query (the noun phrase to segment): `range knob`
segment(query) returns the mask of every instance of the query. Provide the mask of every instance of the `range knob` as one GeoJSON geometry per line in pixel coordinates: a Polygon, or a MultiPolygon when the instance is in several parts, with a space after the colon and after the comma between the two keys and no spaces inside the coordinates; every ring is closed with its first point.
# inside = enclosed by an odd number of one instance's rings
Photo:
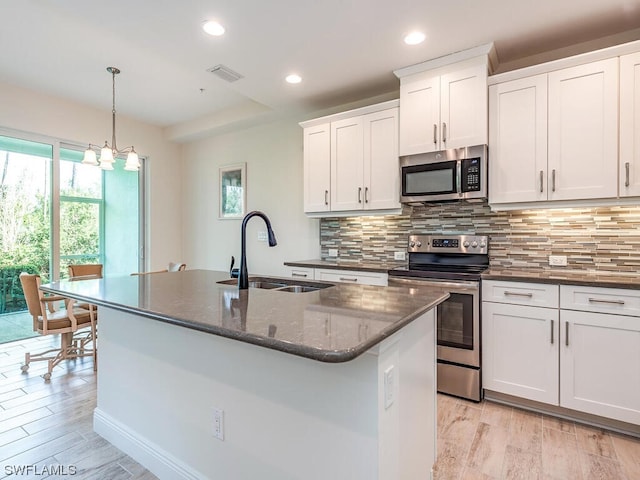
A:
{"type": "Polygon", "coordinates": [[[476,248],[478,245],[477,241],[473,241],[471,245],[473,247],[471,248],[476,248]]]}
{"type": "Polygon", "coordinates": [[[480,244],[480,248],[485,248],[486,246],[486,244],[483,240],[480,244]]]}
{"type": "Polygon", "coordinates": [[[416,245],[418,248],[422,246],[422,244],[419,240],[418,242],[417,240],[416,245]]]}
{"type": "Polygon", "coordinates": [[[463,243],[463,247],[467,248],[470,245],[468,241],[464,241],[463,243]]]}

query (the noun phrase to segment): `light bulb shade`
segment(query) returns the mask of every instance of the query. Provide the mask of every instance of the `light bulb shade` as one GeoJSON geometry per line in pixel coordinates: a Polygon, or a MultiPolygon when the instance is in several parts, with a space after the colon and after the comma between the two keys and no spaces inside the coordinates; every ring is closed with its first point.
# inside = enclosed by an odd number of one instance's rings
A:
{"type": "Polygon", "coordinates": [[[81,164],[96,166],[98,165],[97,157],[96,156],[96,152],[90,148],[89,148],[84,152],[84,156],[81,164]]]}
{"type": "Polygon", "coordinates": [[[107,163],[112,163],[114,162],[113,151],[108,146],[104,146],[101,150],[100,157],[100,164],[107,163]]]}
{"type": "Polygon", "coordinates": [[[100,161],[100,168],[103,170],[114,170],[113,163],[113,162],[100,161]]]}
{"type": "Polygon", "coordinates": [[[140,167],[139,157],[135,150],[132,150],[132,151],[128,153],[124,169],[130,171],[138,171],[140,167]]]}

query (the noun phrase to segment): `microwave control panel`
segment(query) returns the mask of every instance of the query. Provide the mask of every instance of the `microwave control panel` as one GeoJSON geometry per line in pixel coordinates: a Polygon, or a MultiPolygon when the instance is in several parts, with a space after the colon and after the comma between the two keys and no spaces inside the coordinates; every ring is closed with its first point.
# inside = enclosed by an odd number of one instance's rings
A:
{"type": "Polygon", "coordinates": [[[461,186],[462,192],[466,192],[481,191],[481,163],[480,158],[475,158],[465,159],[461,160],[461,186]]]}

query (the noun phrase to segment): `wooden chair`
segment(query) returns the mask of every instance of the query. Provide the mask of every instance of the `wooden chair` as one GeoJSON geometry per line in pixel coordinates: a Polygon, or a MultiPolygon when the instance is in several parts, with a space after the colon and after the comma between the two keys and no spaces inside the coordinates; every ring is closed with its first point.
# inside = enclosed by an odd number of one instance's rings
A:
{"type": "Polygon", "coordinates": [[[139,275],[145,275],[159,273],[174,272],[183,271],[187,268],[185,263],[178,263],[170,262],[167,269],[160,270],[147,272],[135,272],[131,274],[132,276],[139,275]]]}
{"type": "Polygon", "coordinates": [[[28,371],[30,362],[48,360],[48,371],[42,376],[46,381],[50,380],[53,368],[63,360],[88,356],[92,356],[94,360],[94,371],[97,367],[96,328],[96,320],[94,312],[75,306],[75,300],[60,296],[47,295],[40,290],[41,279],[39,275],[21,273],[20,279],[29,311],[33,318],[33,329],[42,335],[61,334],[61,344],[59,349],[51,349],[37,354],[25,353],[25,364],[21,367],[23,372],[28,371]],[[56,304],[64,300],[66,310],[56,310],[56,304]],[[93,343],[92,348],[86,348],[89,343],[93,343]]]}
{"type": "Polygon", "coordinates": [[[71,279],[77,279],[102,278],[103,274],[103,264],[76,264],[74,265],[68,265],[68,274],[71,279]]]}
{"type": "MultiPolygon", "coordinates": [[[[103,277],[103,264],[72,264],[68,266],[69,280],[73,281],[94,279],[103,277]]],[[[75,304],[77,307],[89,310],[93,312],[97,312],[97,306],[84,302],[75,304]]]]}

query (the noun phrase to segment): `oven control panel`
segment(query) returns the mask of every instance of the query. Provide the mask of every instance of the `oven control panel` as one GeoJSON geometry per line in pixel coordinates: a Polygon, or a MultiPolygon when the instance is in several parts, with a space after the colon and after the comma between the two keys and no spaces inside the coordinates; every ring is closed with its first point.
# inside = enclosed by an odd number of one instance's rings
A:
{"type": "Polygon", "coordinates": [[[414,253],[437,252],[446,253],[477,254],[488,254],[488,236],[468,235],[410,235],[408,241],[408,253],[414,253]]]}

